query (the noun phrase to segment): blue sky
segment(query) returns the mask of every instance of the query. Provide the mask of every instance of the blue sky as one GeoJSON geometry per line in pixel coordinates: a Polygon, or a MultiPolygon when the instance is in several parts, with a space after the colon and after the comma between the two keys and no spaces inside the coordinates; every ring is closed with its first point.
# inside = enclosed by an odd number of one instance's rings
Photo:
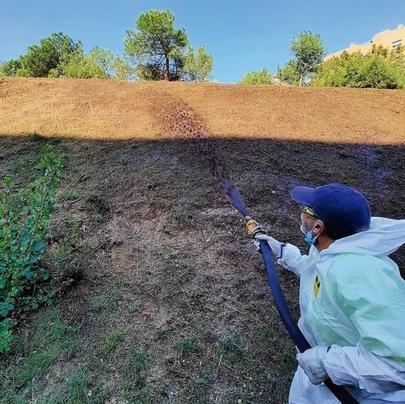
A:
{"type": "Polygon", "coordinates": [[[279,0],[275,1],[267,0],[202,0],[198,1],[186,0],[68,0],[0,0],[0,60],[4,61],[22,55],[28,45],[36,43],[53,32],[63,32],[84,43],[86,51],[96,45],[114,50],[119,53],[123,51],[123,39],[127,30],[134,28],[136,18],[140,13],[149,9],[169,9],[176,15],[176,26],[185,28],[193,47],[204,45],[214,57],[215,67],[212,78],[220,82],[236,82],[247,72],[267,67],[273,74],[278,65],[283,65],[291,56],[288,44],[304,30],[310,30],[320,34],[329,53],[348,46],[350,42],[362,43],[367,41],[377,32],[405,23],[405,0],[279,0]]]}

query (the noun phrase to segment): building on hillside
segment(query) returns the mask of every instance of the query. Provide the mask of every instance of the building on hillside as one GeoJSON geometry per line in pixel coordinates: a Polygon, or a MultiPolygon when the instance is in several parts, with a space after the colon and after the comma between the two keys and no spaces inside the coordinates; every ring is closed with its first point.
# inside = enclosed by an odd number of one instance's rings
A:
{"type": "Polygon", "coordinates": [[[373,45],[387,47],[391,49],[399,46],[400,45],[405,46],[405,25],[398,25],[397,29],[383,31],[373,36],[372,40],[366,43],[362,44],[350,44],[348,48],[339,51],[328,55],[324,58],[327,60],[333,57],[338,56],[345,51],[350,54],[359,51],[364,54],[371,52],[373,45]]]}

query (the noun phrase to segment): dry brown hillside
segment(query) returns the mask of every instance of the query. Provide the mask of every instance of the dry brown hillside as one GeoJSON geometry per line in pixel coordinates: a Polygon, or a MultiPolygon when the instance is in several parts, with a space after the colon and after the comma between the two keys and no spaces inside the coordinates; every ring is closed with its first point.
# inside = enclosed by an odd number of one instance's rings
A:
{"type": "Polygon", "coordinates": [[[16,135],[35,132],[45,135],[77,136],[81,138],[102,139],[158,138],[162,135],[159,123],[154,117],[155,109],[164,109],[168,101],[174,98],[187,103],[204,121],[211,135],[220,136],[271,138],[282,140],[289,139],[309,141],[391,144],[397,144],[405,141],[405,91],[322,88],[305,88],[177,83],[134,83],[100,80],[2,79],[0,83],[0,133],[4,135],[16,135]]]}
{"type": "MultiPolygon", "coordinates": [[[[175,83],[131,83],[95,80],[0,79],[0,177],[11,176],[19,188],[29,182],[43,144],[49,143],[65,158],[61,183],[52,217],[47,254],[41,265],[47,265],[52,279],[60,279],[62,273],[73,273],[74,282],[54,301],[55,309],[44,308],[25,316],[17,341],[6,361],[0,361],[0,403],[38,403],[245,404],[287,404],[289,386],[297,364],[294,346],[283,327],[269,293],[261,257],[244,232],[244,222],[215,186],[212,176],[225,170],[212,170],[213,154],[220,157],[253,214],[276,239],[288,241],[307,251],[299,226],[300,207],[290,199],[290,189],[299,184],[315,186],[332,182],[344,182],[361,190],[369,200],[374,216],[404,218],[405,204],[405,91],[326,89],[175,83]]],[[[298,318],[298,278],[279,268],[283,290],[294,317],[298,318]]],[[[403,248],[392,256],[405,276],[405,252],[403,248]]],[[[382,285],[370,285],[377,290],[382,285]]]]}

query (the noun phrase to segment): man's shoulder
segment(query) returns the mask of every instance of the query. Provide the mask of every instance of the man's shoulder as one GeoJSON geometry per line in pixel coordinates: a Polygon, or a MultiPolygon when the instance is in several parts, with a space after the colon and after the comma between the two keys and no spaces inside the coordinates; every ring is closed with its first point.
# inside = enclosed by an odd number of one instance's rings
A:
{"type": "Polygon", "coordinates": [[[393,269],[387,257],[383,257],[363,254],[347,253],[336,254],[336,255],[327,271],[327,277],[332,281],[349,283],[352,282],[356,283],[361,282],[367,283],[367,279],[371,277],[374,279],[384,275],[386,271],[391,272],[393,269]]]}

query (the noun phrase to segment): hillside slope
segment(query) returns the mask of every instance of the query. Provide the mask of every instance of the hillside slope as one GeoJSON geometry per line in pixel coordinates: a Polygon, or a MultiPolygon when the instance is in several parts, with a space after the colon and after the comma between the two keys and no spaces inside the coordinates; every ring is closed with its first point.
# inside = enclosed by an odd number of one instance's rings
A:
{"type": "Polygon", "coordinates": [[[155,116],[156,110],[164,109],[169,99],[179,99],[188,104],[204,121],[212,136],[248,137],[302,140],[307,141],[394,144],[405,142],[405,91],[322,88],[306,88],[178,83],[130,83],[117,81],[95,80],[27,79],[1,79],[0,84],[0,135],[17,135],[35,132],[45,135],[75,136],[91,139],[107,139],[159,138],[163,133],[155,116]]]}
{"type": "MultiPolygon", "coordinates": [[[[160,404],[286,403],[290,382],[297,365],[294,346],[285,331],[270,297],[260,255],[244,232],[244,222],[220,192],[212,178],[212,155],[217,155],[237,185],[250,211],[276,239],[290,242],[307,251],[299,226],[300,207],[289,198],[295,184],[316,185],[332,182],[345,182],[360,189],[370,201],[373,215],[403,218],[405,210],[405,145],[404,103],[405,92],[391,91],[228,86],[179,83],[128,83],[112,81],[32,80],[0,80],[0,177],[11,176],[19,188],[29,182],[42,146],[49,143],[65,158],[62,180],[54,211],[45,263],[56,279],[66,269],[75,268],[74,283],[55,302],[56,314],[45,308],[27,314],[16,345],[6,361],[0,362],[0,403],[29,402],[137,403],[160,404]],[[68,355],[63,353],[66,337],[61,331],[61,321],[75,334],[76,342],[68,355]],[[70,139],[15,135],[35,132],[42,135],[64,135],[70,139]],[[205,136],[213,139],[195,142],[205,136]]],[[[279,268],[283,290],[294,317],[298,318],[298,278],[279,268]]],[[[405,252],[403,248],[392,256],[405,276],[405,252]]]]}

